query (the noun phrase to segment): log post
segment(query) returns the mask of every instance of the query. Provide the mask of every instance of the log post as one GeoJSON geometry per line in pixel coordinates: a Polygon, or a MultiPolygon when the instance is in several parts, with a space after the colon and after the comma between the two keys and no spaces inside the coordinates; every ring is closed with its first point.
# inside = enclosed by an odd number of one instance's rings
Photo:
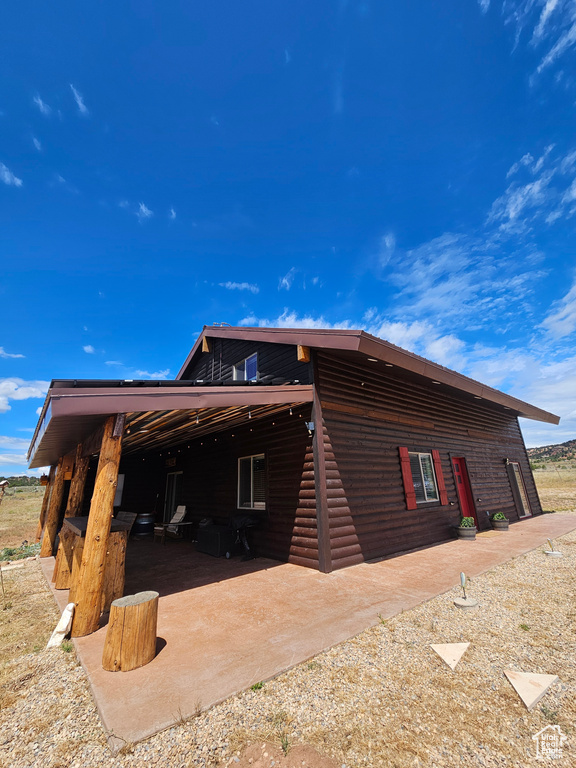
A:
{"type": "Polygon", "coordinates": [[[83,450],[83,445],[79,442],[76,451],[74,466],[74,472],[71,483],[65,513],[65,517],[81,516],[85,484],[90,460],[89,456],[84,457],[82,454],[83,450]]]}
{"type": "Polygon", "coordinates": [[[59,514],[64,492],[64,457],[61,457],[58,462],[52,487],[44,528],[44,532],[40,552],[40,557],[51,557],[53,554],[59,519],[59,514]]]}
{"type": "Polygon", "coordinates": [[[102,661],[103,669],[110,671],[128,671],[145,665],[154,658],[156,649],[157,617],[159,593],[152,591],[148,591],[120,598],[112,602],[102,661]]]}
{"type": "Polygon", "coordinates": [[[45,490],[41,510],[40,517],[37,529],[36,538],[36,542],[40,542],[45,523],[47,511],[49,506],[50,496],[54,481],[56,469],[56,464],[50,467],[48,484],[45,486],[45,490]]]}
{"type": "Polygon", "coordinates": [[[73,555],[74,541],[77,537],[75,533],[64,525],[59,535],[60,540],[52,580],[56,589],[68,589],[70,586],[70,581],[73,563],[73,555]]]}
{"type": "Polygon", "coordinates": [[[110,610],[112,602],[123,596],[125,579],[125,558],[128,535],[128,531],[117,531],[110,534],[106,560],[103,585],[102,590],[102,604],[101,608],[102,612],[106,612],[110,610]]]}
{"type": "Polygon", "coordinates": [[[75,593],[76,608],[72,628],[72,637],[82,637],[97,630],[101,613],[103,580],[113,509],[113,504],[116,490],[125,418],[124,413],[107,418],[104,428],[94,490],[92,497],[83,553],[75,593]]]}
{"type": "Polygon", "coordinates": [[[72,541],[72,563],[70,581],[70,586],[68,598],[68,603],[76,603],[76,594],[80,571],[85,539],[82,537],[75,535],[72,541]]]}

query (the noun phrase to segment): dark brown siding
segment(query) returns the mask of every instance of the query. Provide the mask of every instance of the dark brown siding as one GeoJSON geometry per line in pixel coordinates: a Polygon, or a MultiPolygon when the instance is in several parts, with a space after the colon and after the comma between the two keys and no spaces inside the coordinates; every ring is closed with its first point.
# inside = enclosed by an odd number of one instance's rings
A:
{"type": "Polygon", "coordinates": [[[297,358],[297,347],[292,345],[221,339],[210,339],[211,351],[206,353],[198,352],[195,358],[188,367],[181,378],[185,380],[230,381],[233,379],[233,366],[255,353],[258,353],[258,373],[260,378],[268,376],[286,381],[298,380],[302,384],[311,384],[311,368],[309,363],[299,362],[297,358]]]}
{"type": "Polygon", "coordinates": [[[135,457],[125,461],[120,469],[126,473],[123,507],[131,512],[152,511],[158,493],[158,518],[162,516],[167,473],[183,471],[182,491],[179,503],[187,505],[189,520],[198,521],[209,516],[219,523],[227,523],[233,515],[248,514],[260,518],[261,524],[253,532],[256,551],[261,555],[314,568],[318,567],[316,508],[312,443],[303,422],[310,419],[311,406],[307,405],[267,419],[249,420],[242,427],[175,447],[156,455],[147,454],[145,460],[135,457]],[[266,454],[267,478],[267,510],[263,512],[237,509],[237,458],[261,453],[266,454]],[[176,458],[176,464],[168,467],[165,462],[176,458]]]}
{"type": "Polygon", "coordinates": [[[401,372],[378,364],[370,368],[335,354],[318,354],[318,387],[323,410],[333,569],[450,539],[461,515],[450,458],[465,456],[480,529],[489,529],[488,513],[502,511],[514,522],[518,516],[505,465],[506,458],[520,462],[534,514],[542,513],[517,418],[487,407],[476,401],[465,400],[429,385],[404,379],[401,372]],[[400,446],[423,452],[439,451],[449,504],[425,503],[410,511],[406,507],[398,450],[400,446]]]}

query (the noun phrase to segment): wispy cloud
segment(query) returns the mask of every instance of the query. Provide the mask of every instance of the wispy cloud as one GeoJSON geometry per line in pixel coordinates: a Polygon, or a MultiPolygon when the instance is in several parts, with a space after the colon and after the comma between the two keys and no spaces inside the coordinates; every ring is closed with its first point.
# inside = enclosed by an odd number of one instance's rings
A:
{"type": "Polygon", "coordinates": [[[170,220],[175,220],[177,216],[176,212],[172,206],[169,211],[169,212],[168,216],[170,220]]]}
{"type": "Polygon", "coordinates": [[[113,360],[109,361],[105,361],[105,365],[112,366],[123,366],[123,363],[120,361],[116,361],[113,360]]]}
{"type": "Polygon", "coordinates": [[[26,454],[7,453],[9,454],[0,454],[0,465],[7,465],[22,466],[27,464],[26,454]]]}
{"type": "Polygon", "coordinates": [[[37,107],[41,113],[46,116],[50,115],[52,111],[51,107],[41,99],[38,94],[33,97],[33,102],[37,107]]]}
{"type": "Polygon", "coordinates": [[[260,318],[254,315],[248,316],[239,321],[239,325],[244,326],[269,327],[290,328],[331,328],[348,329],[356,327],[346,320],[334,323],[329,322],[323,315],[316,317],[309,315],[300,315],[295,311],[286,308],[280,315],[274,318],[260,318]]]}
{"type": "Polygon", "coordinates": [[[7,166],[0,162],[0,180],[5,184],[9,186],[21,187],[23,183],[22,180],[14,175],[7,166]]]}
{"type": "Polygon", "coordinates": [[[11,359],[16,359],[20,358],[21,359],[25,357],[23,354],[18,354],[10,353],[6,352],[4,348],[0,346],[0,358],[11,359]]]}
{"type": "Polygon", "coordinates": [[[566,295],[552,306],[551,310],[540,325],[555,339],[559,339],[564,338],[572,334],[576,331],[576,279],[571,288],[566,295]]]}
{"type": "Polygon", "coordinates": [[[256,295],[259,291],[259,287],[258,285],[245,282],[240,283],[228,281],[223,283],[219,283],[219,286],[225,288],[229,290],[248,291],[256,295]]]}
{"type": "Polygon", "coordinates": [[[143,202],[140,202],[137,210],[135,215],[141,223],[142,222],[148,219],[154,215],[152,210],[147,207],[143,202]]]}
{"type": "Polygon", "coordinates": [[[95,348],[91,345],[87,345],[83,346],[83,351],[88,354],[94,354],[95,352],[95,348]]]}
{"type": "Polygon", "coordinates": [[[41,143],[37,138],[33,136],[32,138],[32,142],[37,151],[42,151],[42,147],[41,143]]]}
{"type": "Polygon", "coordinates": [[[297,271],[295,267],[292,267],[279,281],[278,290],[285,290],[289,291],[293,284],[295,276],[297,271]]]}
{"type": "Polygon", "coordinates": [[[82,96],[72,83],[70,83],[70,88],[79,111],[83,116],[87,116],[89,113],[89,111],[85,104],[82,96]]]}
{"type": "Polygon", "coordinates": [[[11,450],[20,450],[27,451],[30,443],[29,439],[14,437],[0,435],[0,447],[4,449],[11,450]]]}
{"type": "Polygon", "coordinates": [[[150,372],[143,370],[136,370],[135,375],[143,379],[160,380],[167,379],[170,373],[170,369],[162,370],[150,373],[150,372]]]}
{"type": "Polygon", "coordinates": [[[478,0],[479,5],[481,10],[484,15],[489,10],[490,4],[490,0],[478,0]]]}
{"type": "Polygon", "coordinates": [[[49,382],[45,381],[27,381],[14,377],[0,379],[0,412],[5,412],[11,409],[10,401],[20,401],[32,398],[40,398],[45,396],[48,390],[49,382]]]}

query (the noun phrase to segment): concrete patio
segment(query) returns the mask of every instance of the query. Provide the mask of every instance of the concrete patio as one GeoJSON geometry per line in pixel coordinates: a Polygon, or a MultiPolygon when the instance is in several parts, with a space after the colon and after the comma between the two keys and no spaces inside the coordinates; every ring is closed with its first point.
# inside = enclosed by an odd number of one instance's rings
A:
{"type": "MultiPolygon", "coordinates": [[[[160,592],[157,657],[146,666],[126,673],[103,671],[101,661],[106,628],[75,641],[78,656],[88,676],[105,730],[116,744],[141,740],[181,719],[213,705],[259,681],[266,680],[377,623],[379,614],[387,618],[430,599],[458,585],[461,570],[473,577],[576,528],[576,515],[547,514],[512,525],[509,532],[478,538],[475,542],[453,541],[378,562],[366,563],[326,575],[304,568],[261,558],[248,562],[215,558],[195,552],[191,543],[174,541],[163,546],[149,541],[131,540],[128,545],[125,594],[151,589],[160,592]]],[[[46,558],[40,561],[49,584],[55,559],[46,558]]],[[[67,590],[53,591],[60,609],[67,604],[67,590]]]]}

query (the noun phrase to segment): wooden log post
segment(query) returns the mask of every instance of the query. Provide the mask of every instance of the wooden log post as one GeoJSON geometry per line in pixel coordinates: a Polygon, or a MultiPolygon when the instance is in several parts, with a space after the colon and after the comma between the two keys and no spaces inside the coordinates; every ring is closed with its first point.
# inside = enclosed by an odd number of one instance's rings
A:
{"type": "Polygon", "coordinates": [[[36,542],[40,542],[45,523],[47,511],[49,506],[50,496],[54,481],[56,469],[56,465],[52,465],[50,469],[48,484],[46,485],[42,504],[41,511],[36,534],[36,542]]]}
{"type": "Polygon", "coordinates": [[[60,509],[62,504],[64,489],[64,457],[61,457],[58,462],[46,517],[40,553],[40,557],[49,557],[53,555],[58,526],[60,509]]]}
{"type": "Polygon", "coordinates": [[[65,513],[65,517],[81,516],[85,486],[88,470],[90,460],[90,456],[83,456],[83,444],[79,443],[76,450],[74,465],[74,472],[71,483],[65,513]]]}
{"type": "Polygon", "coordinates": [[[59,544],[52,580],[56,589],[69,589],[73,562],[73,554],[74,540],[77,538],[73,531],[65,526],[61,529],[59,544]]]}
{"type": "Polygon", "coordinates": [[[153,659],[156,651],[158,602],[159,596],[158,592],[148,591],[120,598],[112,602],[102,661],[103,668],[108,671],[128,671],[145,665],[153,659]]]}
{"type": "Polygon", "coordinates": [[[68,598],[68,603],[76,603],[76,594],[80,571],[85,540],[84,538],[75,535],[72,541],[72,564],[70,580],[70,586],[68,598]]]}
{"type": "Polygon", "coordinates": [[[92,497],[83,553],[74,598],[76,606],[72,628],[72,637],[82,637],[97,630],[101,611],[104,574],[117,481],[125,419],[124,413],[107,418],[104,428],[94,490],[92,497]]]}
{"type": "Polygon", "coordinates": [[[123,596],[125,579],[125,558],[128,536],[128,531],[117,531],[110,534],[106,560],[103,585],[102,590],[102,604],[101,608],[102,612],[106,612],[110,610],[112,602],[123,596]]]}

